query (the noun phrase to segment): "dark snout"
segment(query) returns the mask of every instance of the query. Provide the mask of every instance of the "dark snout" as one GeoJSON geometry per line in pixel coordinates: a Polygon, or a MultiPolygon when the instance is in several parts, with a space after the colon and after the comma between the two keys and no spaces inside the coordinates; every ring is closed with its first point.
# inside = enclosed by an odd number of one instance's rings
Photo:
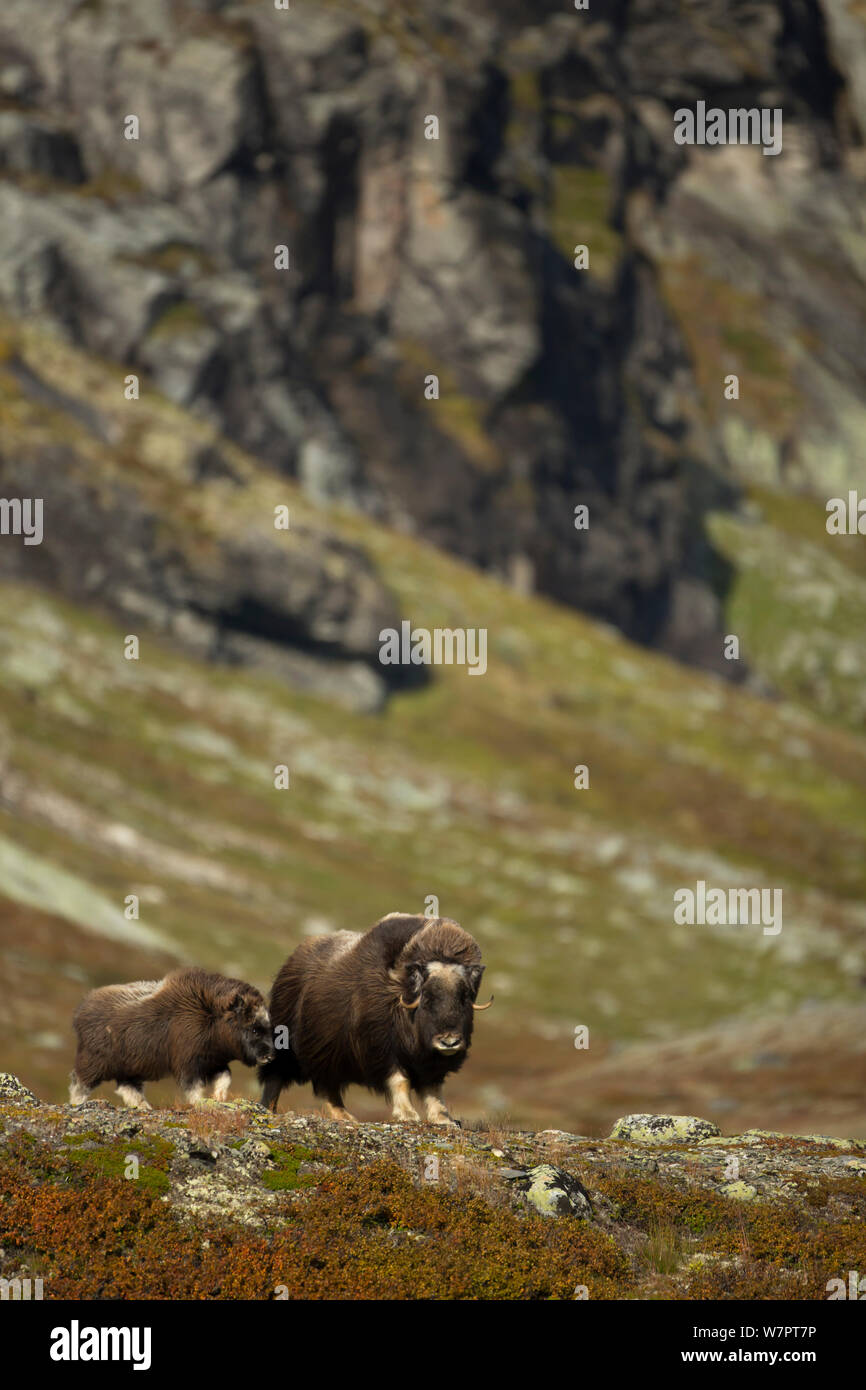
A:
{"type": "Polygon", "coordinates": [[[272,1033],[269,1019],[265,1022],[264,1010],[262,1020],[256,1022],[255,1026],[245,1032],[243,1040],[246,1064],[251,1066],[258,1065],[263,1065],[274,1060],[275,1052],[272,1033]]]}
{"type": "Polygon", "coordinates": [[[438,1051],[445,1054],[455,1054],[465,1049],[466,1043],[462,1033],[454,1030],[436,1033],[432,1039],[433,1047],[438,1051]]]}
{"type": "Polygon", "coordinates": [[[273,1061],[275,1057],[272,1035],[268,1034],[253,1038],[249,1047],[253,1060],[253,1064],[263,1064],[273,1061]]]}

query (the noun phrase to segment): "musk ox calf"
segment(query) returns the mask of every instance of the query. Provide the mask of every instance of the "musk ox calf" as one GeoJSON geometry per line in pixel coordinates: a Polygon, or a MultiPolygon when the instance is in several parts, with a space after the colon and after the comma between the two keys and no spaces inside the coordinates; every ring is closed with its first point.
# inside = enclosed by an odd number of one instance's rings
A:
{"type": "Polygon", "coordinates": [[[410,1101],[410,1088],[418,1094],[431,1124],[454,1124],[439,1094],[445,1077],[463,1065],[469,1049],[475,1011],[489,1006],[475,1003],[483,971],[480,949],[474,939],[453,920],[395,913],[385,917],[365,934],[348,932],[312,939],[299,946],[279,971],[271,993],[270,1010],[277,1043],[274,1059],[259,1069],[265,1105],[275,1110],[283,1086],[310,1081],[316,1094],[326,1099],[328,1113],[335,1119],[352,1120],[342,1101],[346,1086],[357,1084],[389,1097],[395,1119],[405,1121],[420,1119],[410,1101]],[[288,1047],[279,1047],[278,1026],[288,1029],[288,1047]]]}
{"type": "Polygon", "coordinates": [[[143,1093],[143,1083],[172,1075],[192,1105],[201,1100],[207,1085],[214,1082],[214,1099],[224,1100],[232,1081],[228,1064],[237,1059],[252,1067],[274,1058],[270,1023],[264,998],[253,985],[196,968],[181,968],[156,981],[144,981],[98,988],[87,995],[72,1018],[78,1041],[74,1070],[70,1079],[70,1100],[73,1105],[84,1103],[92,1089],[103,1081],[116,1080],[118,1093],[128,1107],[150,1109],[143,1093]]]}

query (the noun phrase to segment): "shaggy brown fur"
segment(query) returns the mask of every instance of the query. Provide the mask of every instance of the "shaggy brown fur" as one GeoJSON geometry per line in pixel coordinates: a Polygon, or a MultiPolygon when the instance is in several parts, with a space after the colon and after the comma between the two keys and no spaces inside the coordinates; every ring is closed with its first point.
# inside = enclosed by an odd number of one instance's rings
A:
{"type": "Polygon", "coordinates": [[[303,942],[281,968],[271,992],[270,1009],[275,1031],[282,1025],[288,1030],[288,1047],[281,1047],[277,1031],[275,1059],[260,1069],[264,1102],[275,1110],[281,1089],[292,1082],[312,1081],[315,1094],[325,1096],[336,1118],[350,1118],[343,1108],[343,1090],[352,1083],[391,1097],[397,1119],[419,1118],[407,1099],[411,1087],[427,1105],[428,1118],[440,1124],[451,1121],[438,1095],[444,1078],[463,1064],[471,1041],[475,1001],[484,968],[478,943],[453,920],[408,914],[390,914],[363,935],[347,932],[303,942]]]}
{"type": "Polygon", "coordinates": [[[116,1080],[119,1094],[127,1105],[148,1108],[143,1095],[143,1083],[172,1075],[192,1102],[199,1100],[207,1083],[215,1082],[215,1095],[223,1099],[230,1085],[229,1061],[240,1060],[250,1067],[273,1058],[270,1022],[263,996],[252,985],[193,967],[178,969],[159,981],[146,981],[100,988],[87,995],[75,1013],[73,1024],[79,1042],[70,1087],[71,1103],[81,1104],[92,1088],[104,1081],[116,1080]]]}

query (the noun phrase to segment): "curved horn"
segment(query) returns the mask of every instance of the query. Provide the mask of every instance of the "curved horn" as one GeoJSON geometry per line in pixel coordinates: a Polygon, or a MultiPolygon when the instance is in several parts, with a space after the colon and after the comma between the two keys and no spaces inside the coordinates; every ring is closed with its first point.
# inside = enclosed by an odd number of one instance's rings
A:
{"type": "Polygon", "coordinates": [[[494,1001],[495,996],[491,995],[490,1000],[484,1005],[478,1005],[474,1003],[472,1005],[473,1010],[478,1011],[483,1011],[487,1009],[491,1006],[494,1001]]]}
{"type": "Polygon", "coordinates": [[[400,995],[398,1003],[405,1009],[409,1011],[415,1010],[419,1007],[421,1000],[420,994],[415,1001],[411,1003],[406,1003],[400,995]]]}

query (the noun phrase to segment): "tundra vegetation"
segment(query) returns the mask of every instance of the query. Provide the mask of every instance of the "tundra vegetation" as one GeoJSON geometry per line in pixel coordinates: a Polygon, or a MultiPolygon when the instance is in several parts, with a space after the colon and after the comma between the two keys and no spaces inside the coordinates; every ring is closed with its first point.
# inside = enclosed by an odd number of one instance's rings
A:
{"type": "Polygon", "coordinates": [[[0,1278],[43,1278],[45,1298],[307,1299],[324,1298],[574,1299],[584,1288],[591,1299],[823,1299],[829,1282],[866,1267],[866,1145],[848,1140],[755,1132],[723,1139],[712,1125],[629,1129],[630,1138],[587,1138],[556,1131],[532,1133],[482,1121],[469,1130],[441,1133],[422,1125],[341,1125],[325,1119],[267,1112],[256,1104],[208,1102],[204,1110],[130,1112],[93,1100],[82,1108],[43,1105],[13,1078],[3,1077],[0,1097],[0,1278]],[[529,1176],[541,1167],[585,1190],[592,1206],[553,1214],[529,1196],[529,1176]],[[129,1178],[131,1155],[138,1157],[137,1177],[129,1178]],[[742,1178],[730,1179],[735,1159],[742,1178]]]}

